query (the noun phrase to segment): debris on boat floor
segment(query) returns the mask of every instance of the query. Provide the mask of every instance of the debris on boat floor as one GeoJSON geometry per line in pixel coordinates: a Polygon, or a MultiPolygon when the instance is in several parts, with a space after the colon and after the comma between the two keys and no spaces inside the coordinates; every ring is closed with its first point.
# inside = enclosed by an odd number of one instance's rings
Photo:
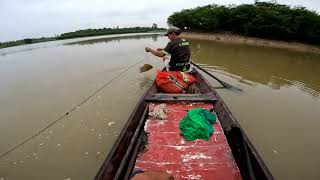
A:
{"type": "Polygon", "coordinates": [[[161,104],[157,105],[153,104],[150,104],[149,109],[149,116],[153,117],[157,119],[161,119],[162,120],[167,119],[167,114],[166,116],[167,108],[166,104],[161,104]]]}

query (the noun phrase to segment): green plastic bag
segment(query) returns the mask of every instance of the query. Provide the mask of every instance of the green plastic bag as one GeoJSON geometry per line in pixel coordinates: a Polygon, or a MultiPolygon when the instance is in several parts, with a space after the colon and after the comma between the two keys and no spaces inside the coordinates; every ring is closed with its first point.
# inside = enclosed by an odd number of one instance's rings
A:
{"type": "Polygon", "coordinates": [[[213,114],[207,110],[202,108],[197,108],[190,110],[187,114],[181,121],[179,127],[181,131],[181,133],[184,137],[186,140],[191,141],[196,139],[200,139],[209,140],[209,139],[213,132],[213,129],[212,124],[216,124],[216,114],[213,114]]]}

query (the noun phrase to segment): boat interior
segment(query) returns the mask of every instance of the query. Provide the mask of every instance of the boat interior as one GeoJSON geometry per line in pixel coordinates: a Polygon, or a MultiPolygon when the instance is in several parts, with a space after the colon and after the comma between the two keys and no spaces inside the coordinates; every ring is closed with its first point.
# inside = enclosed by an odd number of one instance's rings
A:
{"type": "Polygon", "coordinates": [[[175,179],[186,179],[191,178],[206,179],[213,176],[215,171],[205,171],[201,170],[201,165],[213,170],[215,168],[220,167],[222,174],[228,174],[231,176],[216,174],[219,179],[273,179],[273,177],[249,139],[245,134],[237,121],[221,98],[217,93],[200,73],[195,73],[196,81],[184,94],[171,94],[160,92],[155,83],[150,88],[142,97],[138,103],[103,164],[94,179],[130,179],[131,174],[135,168],[146,169],[158,168],[168,171],[166,164],[171,164],[171,173],[176,174],[175,179]],[[175,136],[168,136],[165,134],[178,133],[179,127],[175,121],[164,126],[164,121],[156,123],[150,119],[149,112],[149,108],[150,104],[156,105],[164,102],[174,113],[168,114],[168,119],[181,119],[186,113],[191,104],[192,106],[213,109],[219,120],[214,127],[222,136],[216,136],[207,142],[199,142],[200,147],[190,144],[186,145],[176,144],[181,141],[181,136],[177,135],[180,139],[171,138],[175,136]],[[205,154],[206,150],[202,148],[203,152],[200,152],[202,146],[212,150],[206,153],[211,153],[212,157],[204,156],[208,159],[202,158],[198,159],[198,162],[181,158],[179,162],[175,157],[186,157],[192,153],[197,153],[196,150],[199,150],[198,154],[205,154]],[[217,143],[217,139],[222,142],[220,150],[227,146],[224,153],[230,150],[230,157],[222,153],[217,153],[214,149],[217,143]],[[220,166],[210,166],[212,158],[224,160],[225,164],[220,161],[220,166]],[[181,154],[178,148],[188,149],[187,154],[181,154]],[[185,172],[193,171],[199,174],[186,174],[185,172]],[[165,158],[170,157],[170,153],[176,154],[171,158],[165,158]],[[190,164],[200,164],[196,167],[190,164]],[[171,149],[173,145],[177,149],[171,149]],[[223,159],[222,156],[230,158],[223,159]],[[158,150],[161,145],[162,150],[158,150]],[[163,141],[164,137],[168,138],[163,141]],[[176,130],[172,130],[173,126],[176,130]],[[181,171],[184,167],[184,172],[181,171]],[[171,130],[170,132],[165,132],[171,130]]]}

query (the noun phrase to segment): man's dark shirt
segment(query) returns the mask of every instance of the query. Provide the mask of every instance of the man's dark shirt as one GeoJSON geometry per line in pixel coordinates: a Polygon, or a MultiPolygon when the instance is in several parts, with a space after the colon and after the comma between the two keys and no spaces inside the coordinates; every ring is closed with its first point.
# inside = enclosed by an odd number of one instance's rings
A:
{"type": "Polygon", "coordinates": [[[170,64],[169,62],[170,69],[177,70],[186,71],[186,70],[189,66],[190,57],[190,53],[189,42],[181,38],[179,38],[177,39],[169,42],[162,52],[166,54],[167,55],[171,54],[170,64]]]}

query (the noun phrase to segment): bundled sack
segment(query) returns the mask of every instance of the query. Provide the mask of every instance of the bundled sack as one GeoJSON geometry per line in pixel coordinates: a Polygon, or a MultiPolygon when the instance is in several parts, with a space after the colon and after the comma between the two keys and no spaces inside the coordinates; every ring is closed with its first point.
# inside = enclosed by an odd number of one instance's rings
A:
{"type": "Polygon", "coordinates": [[[179,125],[179,127],[181,131],[181,133],[186,140],[190,141],[194,140],[199,139],[209,140],[210,137],[213,132],[213,128],[212,125],[216,123],[216,114],[212,113],[209,111],[205,109],[201,108],[195,108],[191,110],[187,112],[187,114],[181,121],[179,125]]]}
{"type": "Polygon", "coordinates": [[[196,79],[191,75],[184,72],[178,71],[167,71],[163,72],[159,70],[157,72],[156,80],[156,84],[159,89],[163,92],[168,93],[182,93],[187,89],[189,85],[196,81],[196,79]]]}

